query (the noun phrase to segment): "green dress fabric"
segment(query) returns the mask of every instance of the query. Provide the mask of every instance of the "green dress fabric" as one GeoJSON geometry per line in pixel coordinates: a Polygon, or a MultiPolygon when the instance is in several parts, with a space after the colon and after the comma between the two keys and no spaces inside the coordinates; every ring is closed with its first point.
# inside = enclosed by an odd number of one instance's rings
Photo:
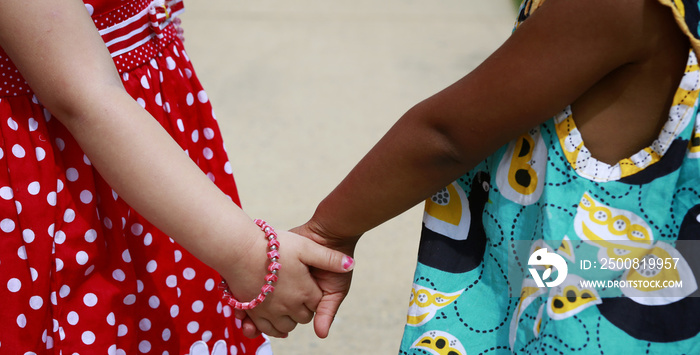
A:
{"type": "MultiPolygon", "coordinates": [[[[692,39],[685,75],[678,88],[666,122],[657,139],[650,146],[612,166],[597,160],[587,151],[569,108],[503,147],[473,169],[426,201],[418,259],[400,354],[470,355],[488,354],[700,354],[700,293],[697,278],[700,273],[700,121],[697,117],[700,88],[700,67],[695,53],[698,49],[699,2],[658,0],[671,8],[680,26],[692,39]]],[[[543,1],[524,1],[518,21],[523,22],[543,1]]]]}

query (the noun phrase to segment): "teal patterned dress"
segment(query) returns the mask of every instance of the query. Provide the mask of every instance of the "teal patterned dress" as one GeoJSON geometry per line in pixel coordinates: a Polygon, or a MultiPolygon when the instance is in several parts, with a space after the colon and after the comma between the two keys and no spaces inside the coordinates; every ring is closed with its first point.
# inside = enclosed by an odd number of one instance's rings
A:
{"type": "MultiPolygon", "coordinates": [[[[686,70],[665,123],[657,139],[648,147],[612,166],[597,160],[588,152],[569,108],[503,147],[473,169],[426,201],[418,259],[400,355],[554,354],[700,354],[700,295],[697,278],[700,274],[700,126],[698,98],[700,91],[700,67],[695,53],[700,49],[698,37],[699,2],[658,0],[672,10],[679,24],[692,40],[686,70]]],[[[518,21],[524,21],[544,0],[524,1],[518,21]]]]}

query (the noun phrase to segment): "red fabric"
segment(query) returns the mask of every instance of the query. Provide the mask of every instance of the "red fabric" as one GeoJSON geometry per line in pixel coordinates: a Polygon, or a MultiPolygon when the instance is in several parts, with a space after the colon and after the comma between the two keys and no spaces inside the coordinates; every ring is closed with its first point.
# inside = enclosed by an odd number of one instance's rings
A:
{"type": "MultiPolygon", "coordinates": [[[[230,307],[222,305],[218,273],[200,262],[141,217],[118,197],[93,168],[89,160],[61,123],[44,108],[31,93],[15,92],[9,96],[10,86],[0,81],[0,290],[2,330],[0,334],[0,354],[166,354],[209,353],[253,354],[266,341],[262,337],[252,340],[243,337],[230,307]]],[[[160,53],[144,60],[144,64],[121,74],[125,89],[159,122],[221,190],[238,203],[236,188],[219,129],[207,96],[197,79],[180,41],[170,36],[158,46],[160,53]]],[[[91,0],[92,9],[114,9],[113,2],[125,6],[121,1],[102,1],[100,7],[91,0]]],[[[149,4],[142,1],[134,1],[134,12],[149,4]]],[[[93,14],[93,18],[104,19],[110,15],[93,14]]]]}

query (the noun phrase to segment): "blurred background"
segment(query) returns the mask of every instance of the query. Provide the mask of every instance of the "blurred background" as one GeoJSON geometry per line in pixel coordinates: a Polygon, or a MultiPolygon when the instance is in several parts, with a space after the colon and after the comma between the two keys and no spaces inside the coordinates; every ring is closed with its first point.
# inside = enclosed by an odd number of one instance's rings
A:
{"type": "MultiPolygon", "coordinates": [[[[278,229],[289,229],[305,222],[312,214],[317,203],[326,196],[399,117],[412,106],[467,74],[501,44],[510,33],[517,12],[512,0],[365,0],[343,1],[315,0],[279,1],[267,0],[245,1],[206,0],[186,2],[187,11],[182,15],[188,53],[213,104],[226,144],[245,211],[253,218],[264,218],[278,229]]],[[[352,290],[337,315],[329,337],[323,340],[316,338],[311,325],[301,325],[286,339],[272,339],[275,355],[344,354],[396,354],[403,330],[411,287],[423,210],[420,205],[364,235],[358,246],[352,290]]]]}

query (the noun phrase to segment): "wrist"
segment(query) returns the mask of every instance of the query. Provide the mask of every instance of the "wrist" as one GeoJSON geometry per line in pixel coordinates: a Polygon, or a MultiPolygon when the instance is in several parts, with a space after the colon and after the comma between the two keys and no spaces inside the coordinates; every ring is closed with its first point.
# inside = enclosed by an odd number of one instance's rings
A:
{"type": "Polygon", "coordinates": [[[352,234],[343,234],[334,228],[331,220],[324,220],[324,218],[317,213],[302,227],[308,231],[302,234],[306,235],[316,242],[327,247],[343,252],[350,256],[353,256],[356,245],[362,235],[363,234],[350,235],[352,234]]]}
{"type": "Polygon", "coordinates": [[[222,243],[212,246],[214,257],[209,260],[208,265],[217,271],[229,285],[233,295],[239,299],[248,301],[256,297],[260,291],[260,287],[266,275],[269,261],[267,257],[267,240],[263,231],[251,221],[247,221],[236,229],[236,234],[230,234],[222,243]]]}

